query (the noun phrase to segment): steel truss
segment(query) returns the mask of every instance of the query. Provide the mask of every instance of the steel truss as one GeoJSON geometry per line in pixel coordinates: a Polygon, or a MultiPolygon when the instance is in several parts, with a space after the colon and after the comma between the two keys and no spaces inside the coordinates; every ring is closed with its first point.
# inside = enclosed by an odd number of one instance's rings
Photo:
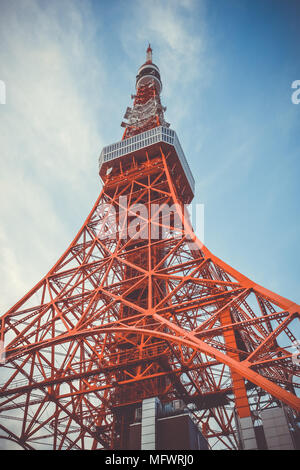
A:
{"type": "Polygon", "coordinates": [[[241,418],[275,403],[283,403],[296,413],[300,410],[300,400],[297,395],[299,368],[293,361],[293,344],[300,310],[298,305],[256,284],[212,254],[196,237],[183,207],[182,189],[174,177],[172,155],[158,145],[150,159],[146,149],[138,162],[132,157],[125,171],[121,164],[106,179],[104,187],[91,212],[69,247],[45,277],[1,318],[1,338],[6,348],[6,360],[1,369],[0,439],[7,439],[26,449],[111,449],[126,447],[126,427],[135,408],[143,398],[155,396],[166,402],[179,397],[184,400],[213,448],[237,448],[234,417],[236,411],[241,418]],[[128,226],[136,220],[136,204],[143,204],[149,210],[140,216],[135,236],[127,237],[128,226]],[[150,210],[155,203],[158,208],[173,206],[177,213],[167,219],[150,210]],[[120,196],[126,196],[127,205],[121,208],[120,196]],[[153,226],[157,228],[160,237],[153,238],[153,226]],[[176,217],[182,221],[181,227],[175,223],[176,217]]]}

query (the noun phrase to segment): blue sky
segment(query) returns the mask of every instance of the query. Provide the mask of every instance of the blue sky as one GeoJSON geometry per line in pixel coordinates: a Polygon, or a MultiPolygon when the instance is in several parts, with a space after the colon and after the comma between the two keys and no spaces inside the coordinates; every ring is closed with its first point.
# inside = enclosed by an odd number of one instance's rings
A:
{"type": "Polygon", "coordinates": [[[0,79],[5,81],[7,93],[6,104],[0,106],[0,214],[1,218],[0,233],[0,309],[5,311],[38,281],[50,268],[72,240],[85,219],[101,189],[101,184],[97,171],[97,160],[102,147],[122,138],[120,123],[134,89],[136,71],[144,61],[146,45],[151,42],[155,63],[160,67],[163,83],[162,101],[167,107],[166,119],[177,132],[196,181],[195,203],[205,203],[205,243],[212,252],[258,283],[300,304],[299,273],[299,190],[300,106],[291,102],[291,83],[300,78],[299,40],[300,36],[300,5],[299,1],[253,0],[152,0],[107,1],[71,0],[0,0],[0,79]]]}

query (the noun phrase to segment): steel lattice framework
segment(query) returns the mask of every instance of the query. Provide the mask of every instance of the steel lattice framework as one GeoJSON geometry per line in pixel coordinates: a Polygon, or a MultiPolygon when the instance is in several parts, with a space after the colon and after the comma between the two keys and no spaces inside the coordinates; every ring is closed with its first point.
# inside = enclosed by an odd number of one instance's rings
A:
{"type": "MultiPolygon", "coordinates": [[[[111,162],[110,171],[103,172],[104,187],[91,212],[69,247],[44,278],[1,318],[1,339],[5,344],[5,362],[0,369],[2,374],[0,418],[0,439],[9,439],[25,449],[109,449],[126,448],[126,430],[133,411],[143,398],[155,396],[166,402],[179,397],[186,402],[212,447],[237,448],[234,414],[245,417],[275,402],[284,402],[296,415],[300,408],[300,400],[297,395],[299,369],[293,362],[292,348],[300,310],[298,305],[256,284],[212,254],[196,237],[184,205],[191,197],[173,146],[160,142],[111,162]],[[163,213],[165,207],[173,207],[172,213],[163,213]]],[[[122,139],[162,124],[160,115],[155,107],[155,120],[152,115],[139,127],[128,126],[122,139]]],[[[150,99],[158,91],[153,80],[148,84],[150,99]]],[[[137,88],[137,95],[145,93],[144,84],[137,88]]]]}

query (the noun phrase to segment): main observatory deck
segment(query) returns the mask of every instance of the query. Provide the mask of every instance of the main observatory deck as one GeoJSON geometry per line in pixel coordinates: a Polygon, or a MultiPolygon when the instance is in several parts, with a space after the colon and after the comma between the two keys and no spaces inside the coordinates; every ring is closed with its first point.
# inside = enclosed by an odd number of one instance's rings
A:
{"type": "Polygon", "coordinates": [[[107,169],[110,167],[112,162],[120,159],[124,159],[131,154],[136,153],[143,149],[149,148],[158,144],[165,144],[172,147],[173,152],[175,152],[192,194],[194,195],[195,187],[195,182],[187,161],[175,131],[163,126],[159,126],[134,136],[104,147],[99,158],[99,172],[101,176],[105,174],[107,169]]]}

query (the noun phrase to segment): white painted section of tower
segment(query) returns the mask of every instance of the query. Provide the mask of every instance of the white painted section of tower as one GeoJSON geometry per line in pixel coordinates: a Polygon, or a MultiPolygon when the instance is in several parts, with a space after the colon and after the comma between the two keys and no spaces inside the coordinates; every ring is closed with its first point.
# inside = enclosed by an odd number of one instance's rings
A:
{"type": "Polygon", "coordinates": [[[156,450],[156,420],[159,401],[156,397],[152,397],[154,398],[144,399],[142,403],[142,411],[141,434],[141,450],[156,450]]]}
{"type": "Polygon", "coordinates": [[[279,407],[268,409],[261,411],[261,417],[266,440],[267,445],[269,450],[293,450],[295,449],[292,437],[289,429],[288,422],[284,409],[279,407]]]}

